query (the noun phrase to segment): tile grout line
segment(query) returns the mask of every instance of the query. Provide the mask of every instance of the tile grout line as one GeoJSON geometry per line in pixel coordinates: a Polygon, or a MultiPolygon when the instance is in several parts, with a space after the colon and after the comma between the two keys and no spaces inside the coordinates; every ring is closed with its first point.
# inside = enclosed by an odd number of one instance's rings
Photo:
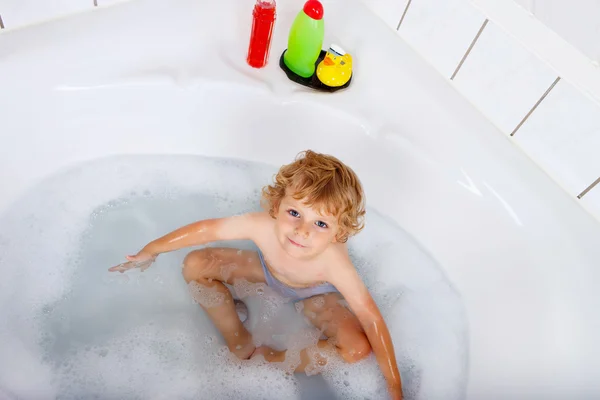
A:
{"type": "Polygon", "coordinates": [[[483,23],[464,55],[449,80],[453,80],[461,68],[463,64],[469,55],[486,26],[489,21],[486,17],[483,23]]]}
{"type": "Polygon", "coordinates": [[[408,0],[407,4],[400,19],[396,29],[398,31],[406,15],[410,5],[412,1],[413,0],[408,0]]]}
{"type": "Polygon", "coordinates": [[[4,25],[1,15],[0,16],[0,29],[4,29],[4,25]]]}
{"type": "Polygon", "coordinates": [[[510,134],[510,136],[514,136],[516,133],[541,103],[560,80],[560,76],[558,76],[550,86],[535,104],[510,134]]]}
{"type": "Polygon", "coordinates": [[[584,196],[590,191],[597,185],[600,183],[600,177],[597,179],[589,186],[578,195],[577,198],[580,199],[584,196]]]}

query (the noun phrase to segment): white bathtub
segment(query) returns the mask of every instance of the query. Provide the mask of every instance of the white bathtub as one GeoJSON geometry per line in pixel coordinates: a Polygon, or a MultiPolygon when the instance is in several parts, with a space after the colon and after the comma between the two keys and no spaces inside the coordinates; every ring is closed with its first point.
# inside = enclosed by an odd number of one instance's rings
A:
{"type": "Polygon", "coordinates": [[[37,182],[56,171],[84,161],[117,154],[193,154],[239,158],[277,165],[288,162],[301,150],[308,148],[335,154],[354,168],[364,182],[369,205],[389,216],[410,233],[438,260],[463,299],[469,322],[469,378],[466,396],[471,399],[588,399],[600,396],[599,297],[594,291],[600,284],[600,224],[586,213],[466,101],[416,53],[357,1],[325,1],[326,45],[333,39],[356,57],[353,86],[338,94],[316,94],[289,82],[277,65],[293,18],[304,2],[280,5],[270,63],[265,70],[253,70],[245,65],[251,1],[206,2],[187,0],[142,0],[0,34],[0,214],[37,182]]]}

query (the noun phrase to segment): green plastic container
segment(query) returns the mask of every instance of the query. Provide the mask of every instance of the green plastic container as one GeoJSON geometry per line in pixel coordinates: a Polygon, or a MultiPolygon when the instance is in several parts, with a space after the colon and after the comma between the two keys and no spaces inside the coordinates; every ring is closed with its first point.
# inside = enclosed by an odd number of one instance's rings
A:
{"type": "Polygon", "coordinates": [[[310,78],[315,72],[315,64],[319,56],[322,49],[324,34],[323,7],[318,0],[308,0],[305,4],[303,9],[299,12],[294,21],[290,30],[288,41],[288,47],[284,55],[284,63],[294,73],[304,78],[310,78]]]}

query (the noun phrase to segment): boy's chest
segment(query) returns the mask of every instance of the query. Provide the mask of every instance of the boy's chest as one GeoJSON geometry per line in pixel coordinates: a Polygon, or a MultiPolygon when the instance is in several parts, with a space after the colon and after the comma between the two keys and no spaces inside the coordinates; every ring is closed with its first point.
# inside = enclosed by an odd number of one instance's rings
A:
{"type": "Polygon", "coordinates": [[[291,259],[284,254],[278,254],[278,252],[268,252],[270,253],[264,254],[267,268],[279,280],[291,286],[310,286],[325,281],[326,272],[322,262],[316,261],[305,262],[291,259]]]}

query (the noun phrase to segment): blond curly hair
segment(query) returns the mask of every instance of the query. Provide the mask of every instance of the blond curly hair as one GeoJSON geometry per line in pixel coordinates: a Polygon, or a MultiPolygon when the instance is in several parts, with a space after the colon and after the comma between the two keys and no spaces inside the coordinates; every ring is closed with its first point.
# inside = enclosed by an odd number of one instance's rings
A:
{"type": "Polygon", "coordinates": [[[292,196],[297,200],[304,200],[309,207],[317,207],[336,217],[340,228],[336,237],[336,241],[345,243],[349,237],[355,235],[364,228],[364,217],[365,213],[364,196],[362,186],[356,174],[347,166],[333,156],[317,153],[311,150],[307,150],[298,154],[294,162],[281,167],[274,179],[274,183],[263,188],[262,192],[263,200],[263,206],[268,210],[271,217],[276,218],[280,204],[288,189],[293,190],[292,196]]]}

